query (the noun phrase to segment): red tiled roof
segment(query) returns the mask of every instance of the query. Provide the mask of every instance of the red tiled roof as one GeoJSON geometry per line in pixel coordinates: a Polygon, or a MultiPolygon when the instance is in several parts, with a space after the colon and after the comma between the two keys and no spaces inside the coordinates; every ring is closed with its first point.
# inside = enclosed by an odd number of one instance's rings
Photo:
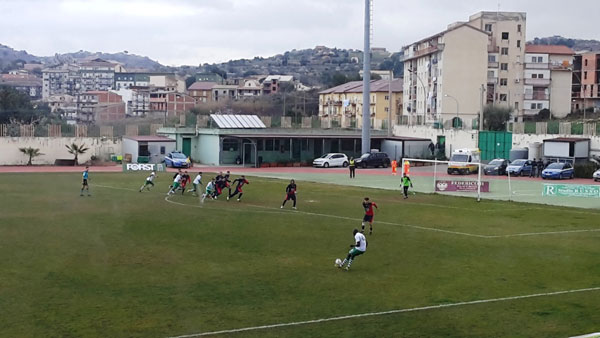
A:
{"type": "Polygon", "coordinates": [[[576,53],[572,49],[566,46],[560,45],[536,45],[526,44],[526,53],[552,54],[569,55],[573,55],[576,53]]]}
{"type": "Polygon", "coordinates": [[[215,82],[194,82],[189,88],[188,86],[188,90],[209,90],[213,88],[216,84],[215,82]]]}

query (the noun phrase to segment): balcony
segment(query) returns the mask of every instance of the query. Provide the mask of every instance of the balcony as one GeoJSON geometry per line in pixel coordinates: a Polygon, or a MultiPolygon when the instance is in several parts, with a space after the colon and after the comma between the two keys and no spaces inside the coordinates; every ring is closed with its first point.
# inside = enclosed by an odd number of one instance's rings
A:
{"type": "Polygon", "coordinates": [[[528,69],[549,69],[549,63],[536,63],[526,62],[525,64],[525,68],[528,69]]]}
{"type": "Polygon", "coordinates": [[[551,63],[550,62],[549,67],[551,70],[560,71],[562,70],[567,71],[572,71],[573,69],[573,64],[568,62],[565,62],[561,63],[551,63]]]}
{"type": "Polygon", "coordinates": [[[488,77],[487,79],[487,83],[490,84],[494,84],[498,83],[498,77],[488,77]]]}
{"type": "Polygon", "coordinates": [[[525,79],[525,83],[526,85],[543,86],[549,86],[550,84],[550,79],[541,78],[527,78],[525,79]]]}
{"type": "Polygon", "coordinates": [[[527,100],[537,100],[535,101],[544,100],[549,100],[549,94],[547,94],[543,92],[526,92],[524,95],[524,99],[527,100]]]}
{"type": "Polygon", "coordinates": [[[499,62],[488,62],[488,68],[498,68],[499,66],[499,62]]]}
{"type": "Polygon", "coordinates": [[[404,61],[406,61],[417,58],[443,50],[444,45],[442,44],[438,44],[440,45],[432,46],[418,50],[410,54],[405,57],[404,61]]]}

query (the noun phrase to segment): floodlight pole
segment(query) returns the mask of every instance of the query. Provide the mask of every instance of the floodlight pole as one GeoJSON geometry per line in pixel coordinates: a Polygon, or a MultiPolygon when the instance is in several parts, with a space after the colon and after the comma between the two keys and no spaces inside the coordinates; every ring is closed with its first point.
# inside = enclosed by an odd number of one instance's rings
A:
{"type": "Polygon", "coordinates": [[[365,0],[364,27],[364,39],[363,62],[363,93],[362,116],[362,138],[361,147],[362,153],[369,153],[371,149],[370,140],[370,6],[371,0],[365,0]]]}

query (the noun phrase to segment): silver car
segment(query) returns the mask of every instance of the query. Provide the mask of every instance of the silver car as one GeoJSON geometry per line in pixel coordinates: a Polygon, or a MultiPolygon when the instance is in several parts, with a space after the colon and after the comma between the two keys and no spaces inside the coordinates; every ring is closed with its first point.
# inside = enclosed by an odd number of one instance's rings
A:
{"type": "Polygon", "coordinates": [[[600,169],[598,170],[593,173],[593,177],[594,181],[600,181],[600,169]]]}
{"type": "Polygon", "coordinates": [[[322,156],[318,158],[313,161],[313,166],[318,167],[323,167],[325,168],[337,166],[346,167],[350,164],[347,156],[342,153],[330,153],[322,156]]]}

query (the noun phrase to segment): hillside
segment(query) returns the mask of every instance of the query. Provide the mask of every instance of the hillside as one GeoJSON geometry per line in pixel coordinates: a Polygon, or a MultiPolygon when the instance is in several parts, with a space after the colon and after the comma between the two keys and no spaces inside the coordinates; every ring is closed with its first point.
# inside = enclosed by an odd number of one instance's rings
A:
{"type": "Polygon", "coordinates": [[[527,42],[536,45],[563,45],[573,49],[573,50],[577,52],[585,51],[600,52],[600,41],[596,40],[590,40],[567,38],[557,35],[556,36],[539,38],[537,36],[533,41],[527,42]]]}

